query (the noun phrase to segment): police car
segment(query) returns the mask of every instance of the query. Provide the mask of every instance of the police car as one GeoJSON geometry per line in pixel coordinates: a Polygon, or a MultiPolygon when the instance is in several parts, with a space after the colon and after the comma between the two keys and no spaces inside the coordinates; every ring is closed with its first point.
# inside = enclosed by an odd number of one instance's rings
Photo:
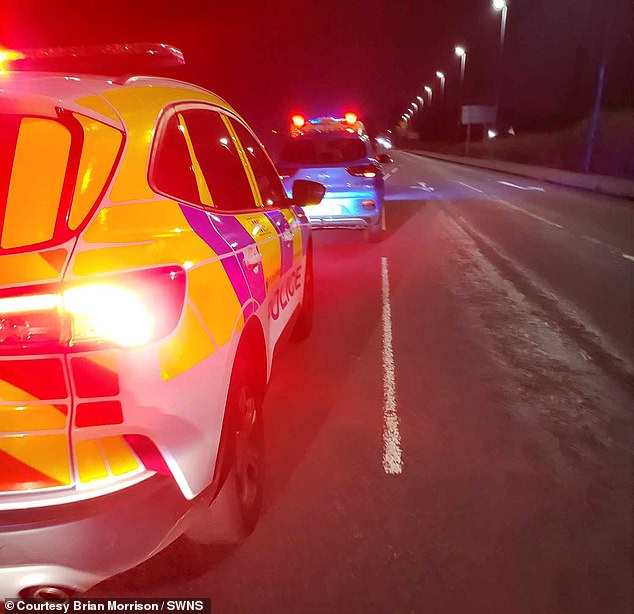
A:
{"type": "MultiPolygon", "coordinates": [[[[318,204],[325,187],[308,181],[296,182],[289,199],[266,151],[238,113],[216,94],[183,82],[144,76],[118,78],[5,70],[0,77],[0,599],[20,595],[61,598],[138,564],[182,534],[202,543],[238,542],[254,528],[262,497],[263,430],[261,408],[275,347],[287,331],[299,339],[310,333],[312,313],[312,258],[310,225],[301,207],[318,204]]],[[[105,52],[125,57],[140,54],[181,59],[180,51],[166,45],[109,47],[105,52]]],[[[26,54],[26,59],[66,57],[58,48],[26,54]]],[[[25,54],[0,52],[0,60],[25,58],[25,54]]]]}
{"type": "Polygon", "coordinates": [[[292,116],[292,132],[281,152],[277,166],[288,194],[297,180],[313,180],[326,185],[326,194],[321,204],[310,209],[306,214],[315,228],[342,228],[367,229],[369,239],[374,242],[382,239],[385,229],[385,220],[383,207],[384,181],[380,163],[392,161],[386,153],[375,156],[370,138],[355,113],[346,113],[343,118],[323,117],[307,120],[301,115],[292,116]]]}

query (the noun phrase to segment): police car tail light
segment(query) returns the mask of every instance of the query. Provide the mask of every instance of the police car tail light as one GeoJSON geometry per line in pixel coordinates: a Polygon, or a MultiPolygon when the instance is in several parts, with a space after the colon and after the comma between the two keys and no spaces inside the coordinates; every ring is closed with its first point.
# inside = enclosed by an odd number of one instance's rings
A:
{"type": "Polygon", "coordinates": [[[61,314],[61,295],[53,293],[42,293],[0,297],[0,353],[11,352],[20,352],[27,347],[38,348],[45,348],[57,343],[64,336],[67,329],[66,323],[61,314]]]}
{"type": "Polygon", "coordinates": [[[59,288],[54,292],[37,292],[27,289],[19,296],[0,296],[0,353],[39,353],[75,349],[79,350],[107,346],[131,347],[140,346],[164,337],[174,329],[179,321],[185,300],[186,278],[183,268],[173,266],[105,277],[94,282],[59,288]]]}
{"type": "Polygon", "coordinates": [[[368,178],[372,178],[376,177],[377,173],[377,169],[374,165],[368,164],[363,165],[353,166],[345,168],[350,175],[355,176],[368,178]]]}
{"type": "Polygon", "coordinates": [[[63,292],[63,307],[71,316],[71,344],[86,342],[109,342],[126,347],[141,345],[150,341],[153,336],[154,323],[152,313],[139,294],[134,290],[112,283],[106,284],[97,283],[69,289],[63,292]]]}
{"type": "Polygon", "coordinates": [[[346,113],[345,112],[344,118],[347,124],[351,125],[352,126],[356,123],[358,118],[356,113],[350,112],[346,113]]]}
{"type": "Polygon", "coordinates": [[[297,128],[302,128],[305,124],[305,118],[302,116],[297,114],[292,116],[291,120],[293,125],[297,128]]]}

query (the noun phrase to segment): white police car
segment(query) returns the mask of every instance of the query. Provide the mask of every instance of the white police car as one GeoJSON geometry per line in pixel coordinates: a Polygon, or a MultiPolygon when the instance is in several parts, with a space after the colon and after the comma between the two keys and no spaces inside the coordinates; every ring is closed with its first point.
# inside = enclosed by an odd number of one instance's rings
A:
{"type": "Polygon", "coordinates": [[[325,188],[315,183],[296,182],[290,200],[266,151],[241,117],[217,95],[188,83],[154,77],[103,77],[74,73],[2,70],[6,60],[55,60],[73,67],[81,59],[113,57],[125,66],[137,57],[183,62],[179,49],[161,44],[35,50],[30,53],[0,51],[0,440],[0,600],[18,595],[60,599],[137,565],[183,534],[202,543],[238,542],[254,529],[262,498],[263,437],[262,404],[276,347],[288,331],[298,339],[309,334],[313,309],[311,232],[303,207],[319,202],[325,188]]]}
{"type": "Polygon", "coordinates": [[[323,117],[307,120],[298,114],[292,117],[292,132],[278,158],[278,169],[287,193],[291,195],[294,182],[299,179],[316,181],[326,186],[326,193],[322,203],[310,209],[307,214],[314,228],[340,228],[367,229],[370,241],[376,242],[382,240],[385,229],[385,220],[383,207],[384,193],[384,182],[381,163],[392,162],[387,154],[375,155],[371,140],[362,124],[354,113],[346,113],[343,118],[323,117]]]}

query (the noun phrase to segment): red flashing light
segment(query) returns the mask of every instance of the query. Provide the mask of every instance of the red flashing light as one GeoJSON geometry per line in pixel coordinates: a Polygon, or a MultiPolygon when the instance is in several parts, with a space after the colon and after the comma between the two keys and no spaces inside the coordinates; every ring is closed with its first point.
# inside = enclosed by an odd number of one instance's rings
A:
{"type": "Polygon", "coordinates": [[[293,125],[297,128],[302,128],[305,124],[305,118],[301,115],[293,115],[292,117],[292,121],[293,125]]]}
{"type": "Polygon", "coordinates": [[[353,125],[357,123],[357,118],[358,120],[357,114],[352,112],[346,112],[344,116],[346,123],[347,123],[352,126],[353,125]]]}
{"type": "Polygon", "coordinates": [[[7,71],[7,64],[11,62],[16,60],[20,60],[25,58],[24,54],[20,52],[11,50],[4,50],[0,49],[0,73],[7,71]]]}
{"type": "Polygon", "coordinates": [[[373,178],[377,176],[377,166],[370,164],[364,165],[347,167],[346,170],[350,175],[360,177],[369,178],[373,178]]]}

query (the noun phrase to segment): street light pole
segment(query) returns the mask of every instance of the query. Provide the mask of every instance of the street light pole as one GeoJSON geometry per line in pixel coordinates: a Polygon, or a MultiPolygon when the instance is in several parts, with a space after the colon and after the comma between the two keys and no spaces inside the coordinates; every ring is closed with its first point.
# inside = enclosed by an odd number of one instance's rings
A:
{"type": "Polygon", "coordinates": [[[590,118],[586,140],[585,150],[582,161],[582,168],[583,172],[588,173],[592,171],[592,163],[597,132],[599,127],[599,122],[607,68],[610,48],[611,34],[613,30],[613,25],[616,18],[615,5],[611,3],[608,10],[604,14],[604,20],[602,26],[601,53],[602,57],[597,76],[597,81],[592,112],[590,118]]]}
{"type": "Polygon", "coordinates": [[[440,80],[441,96],[444,101],[445,83],[445,77],[444,73],[440,71],[436,71],[436,77],[440,80]]]}
{"type": "MultiPolygon", "coordinates": [[[[466,62],[466,55],[467,53],[465,48],[461,46],[455,46],[455,55],[460,58],[461,63],[460,74],[460,105],[464,107],[464,82],[466,62]]],[[[465,149],[467,155],[468,153],[469,144],[470,138],[470,125],[467,125],[467,132],[466,136],[465,149]]],[[[459,119],[459,125],[461,125],[461,119],[459,119]]]]}
{"type": "Polygon", "coordinates": [[[500,42],[500,48],[502,49],[504,45],[506,26],[508,5],[506,0],[493,0],[493,9],[501,12],[500,42]]]}
{"type": "Polygon", "coordinates": [[[461,85],[463,84],[465,75],[466,63],[466,59],[467,53],[464,47],[460,46],[455,46],[455,54],[459,57],[461,62],[460,75],[460,81],[461,85]]]}
{"type": "Polygon", "coordinates": [[[503,51],[504,47],[508,7],[507,0],[493,0],[492,5],[494,10],[501,12],[500,33],[499,55],[498,66],[498,82],[496,94],[495,109],[496,107],[496,117],[498,111],[501,94],[503,75],[503,51]]]}
{"type": "Polygon", "coordinates": [[[428,94],[429,98],[429,103],[431,106],[432,101],[433,91],[431,87],[429,86],[425,86],[424,89],[427,94],[428,94]]]}

